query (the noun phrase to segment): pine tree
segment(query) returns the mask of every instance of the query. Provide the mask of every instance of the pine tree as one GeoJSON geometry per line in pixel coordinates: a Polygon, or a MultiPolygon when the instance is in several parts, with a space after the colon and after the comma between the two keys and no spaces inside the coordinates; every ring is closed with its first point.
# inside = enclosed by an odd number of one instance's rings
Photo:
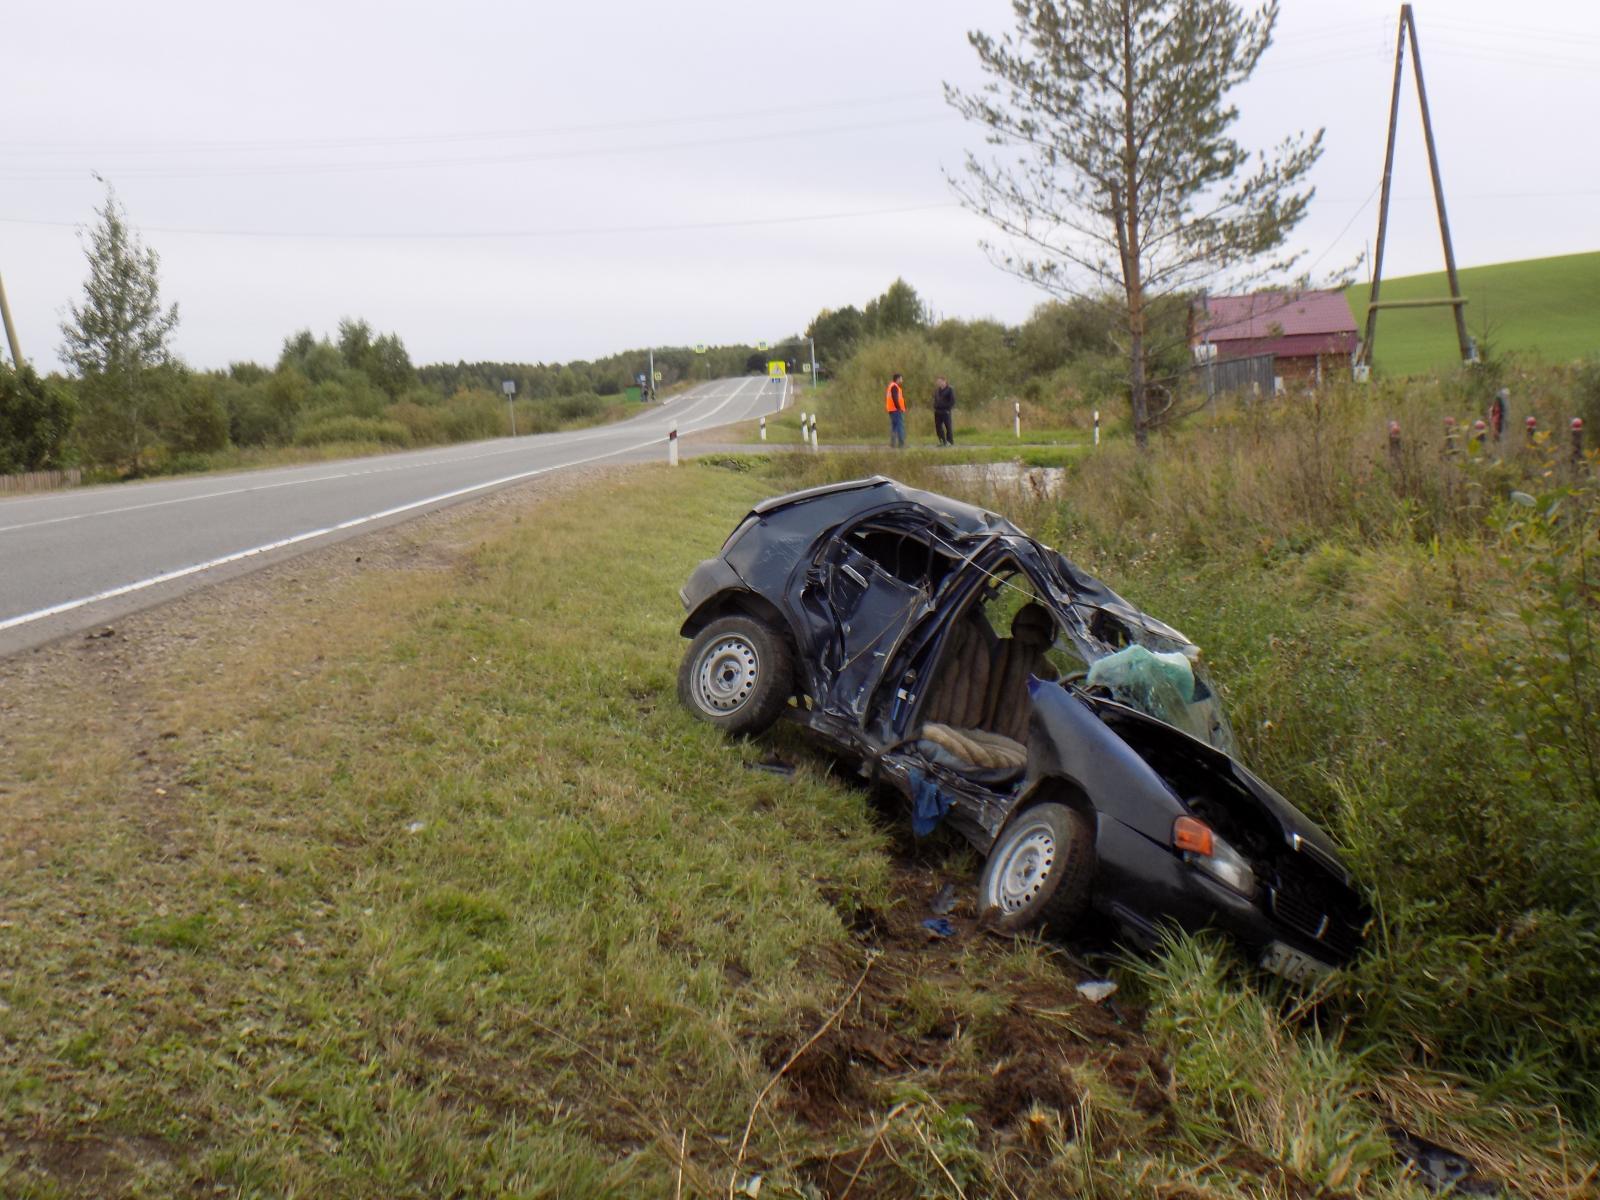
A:
{"type": "Polygon", "coordinates": [[[1313,193],[1303,182],[1321,154],[1322,132],[1294,137],[1253,159],[1228,133],[1238,114],[1227,93],[1249,78],[1270,43],[1279,8],[1275,0],[1248,16],[1231,0],[1015,0],[1016,32],[997,40],[977,31],[969,38],[992,82],[973,95],[946,84],[946,98],[962,115],[984,128],[990,143],[1016,152],[1005,160],[984,161],[969,153],[964,174],[950,179],[964,205],[988,219],[1007,236],[1011,247],[984,246],[997,264],[1060,298],[1090,298],[1112,309],[1125,354],[1133,430],[1140,447],[1163,412],[1151,405],[1150,365],[1162,348],[1151,344],[1155,320],[1219,277],[1236,285],[1289,270],[1298,255],[1278,256],[1313,193]]]}

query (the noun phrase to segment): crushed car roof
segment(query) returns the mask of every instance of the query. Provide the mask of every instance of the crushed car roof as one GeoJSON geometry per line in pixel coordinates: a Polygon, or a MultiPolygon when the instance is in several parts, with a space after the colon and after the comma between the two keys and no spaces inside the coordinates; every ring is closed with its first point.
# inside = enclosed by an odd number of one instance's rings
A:
{"type": "Polygon", "coordinates": [[[868,478],[821,486],[769,499],[758,504],[751,510],[753,515],[764,516],[824,496],[853,491],[862,491],[862,509],[901,503],[919,505],[932,511],[944,520],[955,534],[978,535],[994,533],[1022,535],[1022,531],[1006,519],[990,511],[935,493],[909,487],[891,478],[878,475],[868,478]]]}
{"type": "MultiPolygon", "coordinates": [[[[911,487],[887,476],[875,476],[816,487],[771,498],[757,504],[744,519],[781,517],[805,506],[808,502],[855,493],[852,515],[861,515],[902,505],[919,507],[937,517],[955,538],[999,536],[1018,539],[1032,547],[1049,562],[1071,592],[1070,601],[1080,606],[1100,609],[1121,619],[1124,623],[1179,645],[1192,645],[1186,635],[1138,609],[1105,584],[1053,548],[1038,542],[1010,521],[989,510],[937,493],[911,487]]],[[[833,505],[826,521],[815,528],[818,535],[844,515],[838,507],[833,505]]]]}

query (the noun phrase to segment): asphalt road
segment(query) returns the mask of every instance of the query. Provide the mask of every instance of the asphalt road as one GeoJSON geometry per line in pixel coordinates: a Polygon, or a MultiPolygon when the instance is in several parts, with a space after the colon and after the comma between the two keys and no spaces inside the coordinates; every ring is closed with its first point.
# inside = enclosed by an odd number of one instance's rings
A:
{"type": "Polygon", "coordinates": [[[194,588],[348,536],[391,524],[537,476],[580,465],[665,460],[670,427],[684,435],[756,418],[786,404],[792,384],[757,377],[709,381],[621,423],[586,430],[497,440],[315,465],[87,488],[0,500],[0,656],[91,627],[194,588]]]}

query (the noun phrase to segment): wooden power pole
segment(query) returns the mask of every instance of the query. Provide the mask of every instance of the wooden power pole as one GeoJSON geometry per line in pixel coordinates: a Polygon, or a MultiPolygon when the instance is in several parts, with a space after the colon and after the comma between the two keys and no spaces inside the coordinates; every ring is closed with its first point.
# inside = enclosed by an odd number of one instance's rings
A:
{"type": "Polygon", "coordinates": [[[4,290],[3,281],[0,281],[0,320],[3,324],[10,351],[15,368],[20,371],[23,364],[17,337],[4,290]]]}
{"type": "Polygon", "coordinates": [[[1452,307],[1462,362],[1476,361],[1477,351],[1467,333],[1464,311],[1468,299],[1461,294],[1428,103],[1412,4],[1401,5],[1385,157],[1381,188],[1379,221],[1361,361],[1372,365],[1378,314],[1382,308],[1452,307]],[[1380,298],[1402,78],[1408,33],[1418,97],[1450,292],[1449,297],[1385,301],[1380,298]]]}

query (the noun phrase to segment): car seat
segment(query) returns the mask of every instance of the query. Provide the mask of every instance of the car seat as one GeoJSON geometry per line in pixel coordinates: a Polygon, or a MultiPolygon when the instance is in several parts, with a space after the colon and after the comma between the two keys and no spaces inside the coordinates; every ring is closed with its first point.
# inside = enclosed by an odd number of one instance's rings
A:
{"type": "Polygon", "coordinates": [[[995,639],[975,608],[954,630],[936,683],[924,709],[925,723],[918,732],[919,746],[931,760],[962,769],[1015,774],[1024,769],[1030,708],[1027,685],[1030,676],[1055,679],[1056,673],[1045,657],[1053,639],[1054,620],[1042,605],[1031,601],[1013,616],[1010,639],[995,639]]]}

